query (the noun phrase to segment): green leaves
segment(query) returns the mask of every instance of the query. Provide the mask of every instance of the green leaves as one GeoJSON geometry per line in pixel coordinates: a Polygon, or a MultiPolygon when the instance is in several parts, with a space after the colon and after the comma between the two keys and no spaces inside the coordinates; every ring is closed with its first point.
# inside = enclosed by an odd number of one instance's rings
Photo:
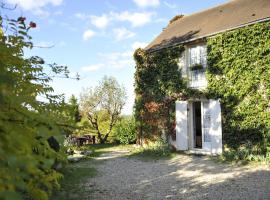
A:
{"type": "Polygon", "coordinates": [[[270,105],[269,98],[270,81],[269,77],[270,73],[269,65],[270,55],[270,31],[270,22],[265,22],[241,28],[236,30],[223,33],[208,39],[208,64],[209,68],[207,72],[208,86],[208,91],[211,98],[222,98],[223,130],[223,138],[230,148],[238,149],[242,146],[250,143],[266,156],[267,150],[266,146],[270,145],[269,141],[270,137],[270,113],[267,107],[270,105]],[[262,138],[268,138],[267,140],[262,138]]]}
{"type": "MultiPolygon", "coordinates": [[[[51,148],[47,141],[49,137],[53,136],[60,141],[66,125],[73,125],[67,114],[67,106],[63,101],[62,96],[52,94],[53,88],[48,85],[52,78],[57,76],[68,77],[68,68],[54,64],[48,66],[43,59],[37,56],[25,58],[23,50],[32,48],[31,36],[28,35],[29,28],[25,23],[26,19],[21,17],[17,20],[7,20],[5,25],[8,26],[5,35],[0,34],[0,199],[47,199],[53,189],[59,187],[58,181],[62,176],[52,168],[56,162],[65,162],[65,156],[61,149],[57,152],[51,148]]],[[[2,30],[4,22],[0,19],[0,30],[2,30]]]]}

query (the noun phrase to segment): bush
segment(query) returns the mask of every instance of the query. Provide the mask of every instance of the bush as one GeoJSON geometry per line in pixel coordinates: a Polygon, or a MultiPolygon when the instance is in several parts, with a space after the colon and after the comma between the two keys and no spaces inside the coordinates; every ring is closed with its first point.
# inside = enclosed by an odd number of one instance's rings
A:
{"type": "Polygon", "coordinates": [[[124,117],[115,125],[114,132],[115,140],[122,144],[131,144],[136,142],[136,133],[135,124],[135,120],[134,118],[129,116],[130,117],[124,117]]]}
{"type": "Polygon", "coordinates": [[[161,140],[159,140],[144,147],[137,148],[137,149],[133,151],[130,155],[132,157],[137,157],[147,161],[148,160],[154,160],[170,158],[174,156],[175,155],[171,150],[170,146],[167,143],[160,139],[161,140]]]}

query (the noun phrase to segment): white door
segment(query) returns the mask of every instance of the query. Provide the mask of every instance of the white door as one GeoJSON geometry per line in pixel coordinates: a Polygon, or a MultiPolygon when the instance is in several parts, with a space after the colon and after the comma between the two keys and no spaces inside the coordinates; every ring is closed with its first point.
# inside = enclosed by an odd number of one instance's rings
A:
{"type": "Polygon", "coordinates": [[[204,102],[203,101],[201,105],[202,115],[202,149],[207,150],[205,151],[211,152],[212,144],[211,139],[211,117],[210,102],[208,101],[204,102]]]}
{"type": "Polygon", "coordinates": [[[188,136],[187,125],[188,121],[187,116],[187,110],[188,102],[186,101],[176,101],[176,145],[178,150],[187,150],[188,148],[188,136]]]}
{"type": "Polygon", "coordinates": [[[222,132],[221,113],[221,108],[219,100],[210,100],[209,107],[210,105],[211,115],[211,125],[210,129],[211,137],[212,148],[211,150],[212,154],[221,154],[222,152],[222,132]]]}

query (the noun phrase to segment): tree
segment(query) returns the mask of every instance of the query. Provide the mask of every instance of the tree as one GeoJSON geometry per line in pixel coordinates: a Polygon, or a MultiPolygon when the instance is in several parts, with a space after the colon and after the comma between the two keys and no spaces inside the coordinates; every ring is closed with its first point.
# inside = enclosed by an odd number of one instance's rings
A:
{"type": "Polygon", "coordinates": [[[2,16],[0,11],[0,30],[4,30],[4,34],[0,34],[0,199],[42,199],[46,200],[53,189],[59,187],[58,181],[62,175],[54,169],[54,163],[61,161],[65,161],[65,155],[57,145],[53,145],[54,141],[60,142],[63,137],[62,132],[69,124],[66,120],[65,112],[67,108],[62,95],[53,95],[53,89],[48,83],[55,77],[61,77],[68,78],[68,71],[66,66],[59,66],[55,64],[48,64],[41,58],[37,56],[26,58],[24,50],[31,50],[34,46],[29,35],[29,31],[37,25],[33,22],[27,23],[26,17],[19,17],[17,20],[2,16]]]}
{"type": "Polygon", "coordinates": [[[72,95],[69,100],[70,112],[70,116],[71,114],[72,119],[75,123],[80,122],[81,118],[81,116],[79,110],[79,106],[77,98],[76,99],[75,95],[72,95]]]}
{"type": "Polygon", "coordinates": [[[126,95],[125,88],[119,84],[115,78],[105,76],[102,80],[98,86],[93,89],[91,88],[85,89],[81,94],[81,101],[80,103],[82,111],[87,115],[87,117],[91,124],[95,129],[100,143],[106,143],[107,139],[118,119],[126,100],[126,95]],[[104,111],[108,115],[109,121],[107,129],[104,134],[100,129],[100,123],[104,118],[104,111]]]}

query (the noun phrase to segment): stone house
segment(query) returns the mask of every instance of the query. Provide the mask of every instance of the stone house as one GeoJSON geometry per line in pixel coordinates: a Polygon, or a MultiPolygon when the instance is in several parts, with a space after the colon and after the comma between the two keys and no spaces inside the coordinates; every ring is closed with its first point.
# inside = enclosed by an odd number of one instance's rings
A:
{"type": "MultiPolygon", "coordinates": [[[[208,69],[206,40],[218,34],[238,29],[258,23],[263,23],[270,20],[270,0],[232,0],[227,3],[189,15],[181,17],[170,23],[145,49],[149,52],[154,52],[166,48],[170,48],[176,45],[183,44],[185,49],[179,56],[179,68],[181,69],[183,77],[188,79],[188,87],[199,90],[204,90],[209,85],[205,73],[207,67],[208,69]]],[[[223,150],[222,131],[221,108],[219,99],[195,98],[184,101],[175,101],[176,121],[176,139],[170,139],[170,143],[178,150],[187,150],[211,154],[221,154],[223,150]]]]}

